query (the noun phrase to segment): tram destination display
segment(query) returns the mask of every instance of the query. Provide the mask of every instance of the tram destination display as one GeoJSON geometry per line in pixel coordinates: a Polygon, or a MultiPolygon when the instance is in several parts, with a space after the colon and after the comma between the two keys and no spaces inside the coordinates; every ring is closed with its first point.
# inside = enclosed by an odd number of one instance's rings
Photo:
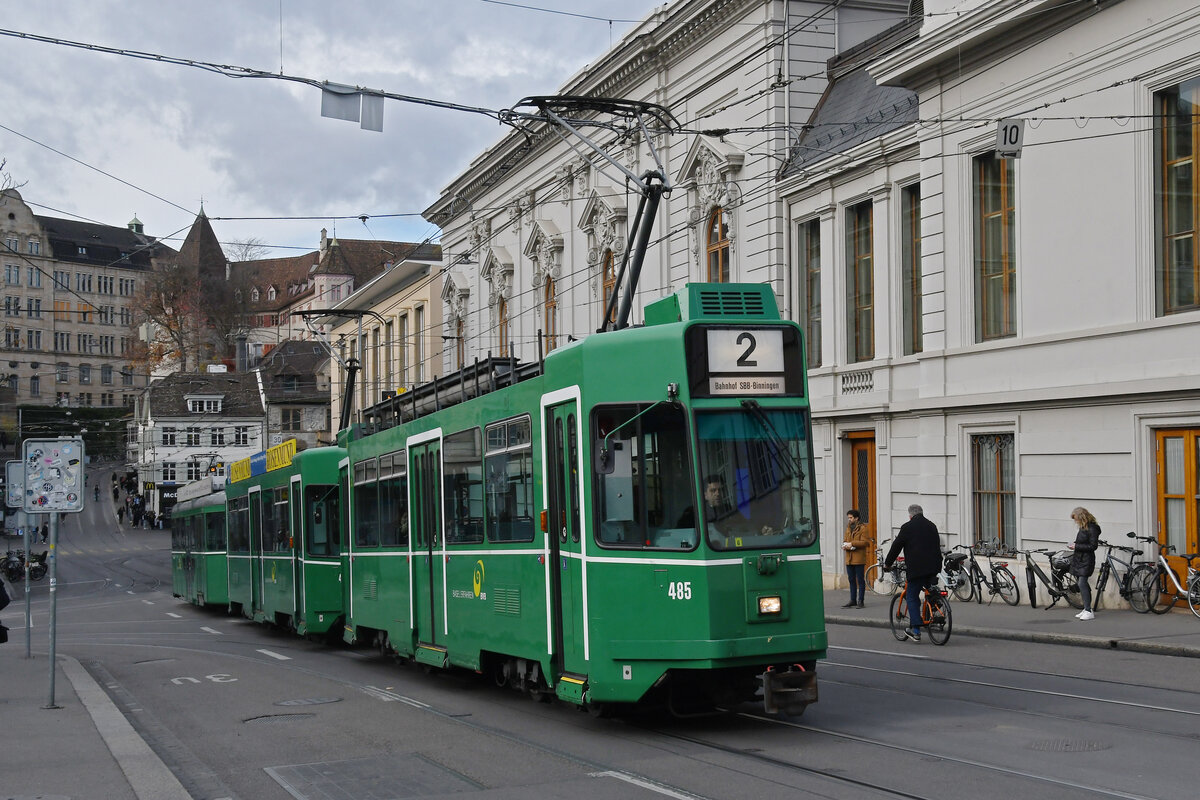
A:
{"type": "Polygon", "coordinates": [[[784,326],[768,327],[698,326],[687,333],[689,376],[692,394],[699,397],[795,396],[803,394],[803,382],[796,380],[796,375],[802,374],[802,357],[794,331],[784,326]]]}

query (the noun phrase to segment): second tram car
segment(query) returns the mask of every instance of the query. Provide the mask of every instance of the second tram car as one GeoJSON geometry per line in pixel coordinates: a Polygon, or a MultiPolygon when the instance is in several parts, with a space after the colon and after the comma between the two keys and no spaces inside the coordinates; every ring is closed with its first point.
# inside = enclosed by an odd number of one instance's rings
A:
{"type": "Polygon", "coordinates": [[[340,490],[337,481],[337,469],[346,452],[339,447],[327,447],[297,452],[295,439],[233,464],[227,487],[230,605],[245,617],[290,628],[300,634],[314,636],[340,633],[343,617],[340,490]]]}

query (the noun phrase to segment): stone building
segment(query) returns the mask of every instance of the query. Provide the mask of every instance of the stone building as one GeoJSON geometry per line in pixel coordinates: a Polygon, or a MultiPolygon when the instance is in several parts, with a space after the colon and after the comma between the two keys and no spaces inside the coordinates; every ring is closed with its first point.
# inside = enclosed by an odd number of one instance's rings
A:
{"type": "Polygon", "coordinates": [[[4,331],[0,346],[0,371],[17,404],[75,406],[128,406],[147,383],[144,371],[131,366],[137,334],[134,304],[150,271],[164,259],[174,257],[174,251],[146,233],[136,217],[124,228],[34,214],[15,189],[0,192],[0,230],[4,280],[4,331]]]}

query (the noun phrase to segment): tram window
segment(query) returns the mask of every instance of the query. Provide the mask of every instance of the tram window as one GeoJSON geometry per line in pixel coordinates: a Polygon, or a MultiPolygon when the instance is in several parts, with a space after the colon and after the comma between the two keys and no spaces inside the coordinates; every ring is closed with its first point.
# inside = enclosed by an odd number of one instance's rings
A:
{"type": "Polygon", "coordinates": [[[529,417],[490,425],[486,431],[487,453],[485,460],[486,490],[486,521],[488,540],[498,542],[532,542],[534,535],[533,468],[529,417]]]}
{"type": "Polygon", "coordinates": [[[407,546],[409,537],[408,496],[408,485],[406,471],[406,457],[403,451],[381,457],[379,488],[379,503],[381,523],[380,538],[382,546],[407,546]]]}
{"type": "Polygon", "coordinates": [[[592,449],[606,449],[611,470],[594,476],[595,513],[596,517],[595,537],[599,546],[617,548],[688,550],[698,545],[698,532],[689,519],[689,509],[694,491],[685,418],[682,409],[663,404],[601,407],[592,412],[592,449]]]}
{"type": "Polygon", "coordinates": [[[704,476],[702,495],[705,499],[704,523],[710,547],[721,550],[812,546],[818,534],[812,499],[811,450],[807,437],[807,419],[801,411],[752,408],[696,414],[700,474],[704,476]]]}
{"type": "Polygon", "coordinates": [[[208,551],[225,550],[226,526],[226,521],[224,513],[218,512],[211,512],[204,515],[205,531],[205,546],[208,551]]]}
{"type": "Polygon", "coordinates": [[[286,552],[292,548],[289,506],[290,487],[280,487],[273,490],[271,499],[275,507],[274,513],[275,523],[273,545],[276,552],[286,552]]]}
{"type": "Polygon", "coordinates": [[[481,443],[479,429],[473,429],[445,437],[443,441],[442,454],[444,466],[443,487],[443,496],[446,539],[448,544],[479,543],[483,541],[484,498],[481,443]]]}
{"type": "Polygon", "coordinates": [[[248,500],[245,496],[228,500],[228,527],[229,553],[249,553],[249,513],[248,500]]]}
{"type": "Polygon", "coordinates": [[[377,481],[377,471],[375,458],[357,462],[354,466],[353,514],[354,520],[354,547],[376,547],[380,545],[379,530],[379,489],[377,481]]]}
{"type": "Polygon", "coordinates": [[[306,541],[307,553],[312,556],[337,556],[341,553],[338,526],[340,518],[337,487],[328,485],[315,485],[304,488],[304,512],[306,516],[306,541]]]}

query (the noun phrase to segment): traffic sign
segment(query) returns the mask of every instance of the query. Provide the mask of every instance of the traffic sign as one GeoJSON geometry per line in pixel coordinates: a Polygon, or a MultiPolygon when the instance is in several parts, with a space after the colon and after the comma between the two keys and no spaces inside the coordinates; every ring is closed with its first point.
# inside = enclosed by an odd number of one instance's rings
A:
{"type": "Polygon", "coordinates": [[[50,439],[29,439],[24,441],[24,483],[23,510],[29,513],[80,512],[83,506],[84,472],[84,446],[81,437],[50,439]]]}
{"type": "Polygon", "coordinates": [[[1019,158],[1022,151],[1025,120],[1020,118],[999,120],[997,129],[996,154],[998,158],[1019,158]]]}

